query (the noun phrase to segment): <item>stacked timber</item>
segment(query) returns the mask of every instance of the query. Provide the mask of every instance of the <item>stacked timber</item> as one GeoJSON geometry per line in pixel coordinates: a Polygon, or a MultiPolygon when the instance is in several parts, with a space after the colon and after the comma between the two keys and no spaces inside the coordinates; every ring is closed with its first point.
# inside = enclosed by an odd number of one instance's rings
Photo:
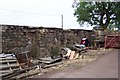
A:
{"type": "Polygon", "coordinates": [[[15,71],[20,69],[19,66],[19,65],[16,58],[15,58],[14,54],[7,54],[3,53],[1,54],[0,55],[0,74],[1,78],[2,76],[15,71]]]}
{"type": "MultiPolygon", "coordinates": [[[[30,75],[32,76],[33,74],[29,74],[29,71],[32,70],[37,69],[39,65],[40,64],[35,63],[32,65],[28,66],[27,64],[23,65],[23,67],[22,67],[20,62],[18,61],[20,60],[19,57],[22,57],[24,58],[21,58],[21,59],[25,60],[24,57],[23,56],[16,57],[14,54],[9,54],[11,53],[7,54],[3,53],[1,54],[0,55],[0,76],[2,80],[6,80],[17,79],[18,77],[18,76],[20,77],[18,78],[22,78],[25,77],[24,78],[30,75]],[[28,74],[24,76],[25,75],[22,74],[28,74]],[[23,75],[21,76],[19,76],[19,75],[23,75]],[[27,66],[29,67],[26,67],[27,66]]],[[[40,72],[40,71],[36,72],[34,74],[36,74],[40,72]]],[[[27,61],[23,62],[25,63],[27,61]]]]}
{"type": "Polygon", "coordinates": [[[41,67],[45,69],[46,68],[47,68],[58,65],[63,63],[62,58],[59,57],[57,58],[52,59],[51,57],[47,57],[45,58],[41,58],[39,59],[39,63],[41,63],[41,67]]]}

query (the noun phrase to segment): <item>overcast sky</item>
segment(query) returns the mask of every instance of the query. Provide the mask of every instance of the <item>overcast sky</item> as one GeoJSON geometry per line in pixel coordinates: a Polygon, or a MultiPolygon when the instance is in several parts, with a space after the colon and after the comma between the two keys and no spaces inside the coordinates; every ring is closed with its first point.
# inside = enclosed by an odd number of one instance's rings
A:
{"type": "MultiPolygon", "coordinates": [[[[61,28],[61,16],[63,13],[63,25],[65,29],[72,28],[82,29],[84,28],[79,26],[78,22],[76,22],[76,18],[73,16],[74,10],[72,7],[73,0],[0,0],[0,24],[4,24],[17,25],[22,25],[35,26],[52,27],[56,27],[61,28]]],[[[90,27],[86,27],[84,29],[93,29],[90,27]]]]}

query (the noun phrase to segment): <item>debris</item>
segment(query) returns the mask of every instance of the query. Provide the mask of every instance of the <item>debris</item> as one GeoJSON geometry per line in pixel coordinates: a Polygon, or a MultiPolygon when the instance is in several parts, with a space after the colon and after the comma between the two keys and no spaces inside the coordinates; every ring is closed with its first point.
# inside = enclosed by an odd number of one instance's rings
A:
{"type": "Polygon", "coordinates": [[[0,56],[0,58],[15,58],[15,56],[12,52],[12,54],[9,54],[1,53],[0,56]]]}
{"type": "Polygon", "coordinates": [[[3,53],[1,54],[0,55],[0,65],[1,63],[0,68],[0,73],[1,75],[0,76],[2,76],[9,73],[14,72],[14,71],[19,69],[19,65],[16,59],[14,54],[9,54],[11,53],[7,54],[3,53]]]}
{"type": "Polygon", "coordinates": [[[39,63],[43,64],[41,66],[42,68],[46,68],[60,64],[60,63],[62,60],[62,58],[57,58],[53,59],[50,57],[46,57],[48,58],[41,58],[39,59],[39,63]]]}
{"type": "Polygon", "coordinates": [[[43,69],[55,66],[62,64],[64,62],[55,62],[57,63],[49,64],[50,65],[45,64],[41,66],[43,69]]]}
{"type": "Polygon", "coordinates": [[[2,79],[5,80],[10,79],[8,78],[12,78],[23,73],[26,73],[26,70],[28,72],[29,71],[36,68],[36,66],[31,66],[33,67],[29,67],[25,69],[13,71],[13,72],[3,75],[2,74],[2,79]]]}
{"type": "MultiPolygon", "coordinates": [[[[0,59],[0,63],[3,65],[0,65],[0,74],[1,72],[0,76],[2,79],[3,80],[13,79],[14,78],[19,75],[24,73],[28,73],[30,70],[35,69],[35,68],[39,70],[38,68],[39,64],[37,63],[35,63],[31,65],[26,64],[23,66],[27,66],[23,68],[21,68],[21,64],[20,62],[19,64],[21,58],[21,62],[22,60],[26,62],[22,62],[24,63],[26,63],[28,60],[27,59],[25,60],[26,57],[18,56],[17,54],[17,59],[14,54],[9,54],[3,53],[2,55],[1,53],[0,59]],[[17,61],[19,60],[19,62],[17,61]]],[[[35,74],[37,74],[36,72],[35,74]]],[[[28,75],[30,75],[29,73],[28,75]]]]}
{"type": "Polygon", "coordinates": [[[28,55],[29,51],[25,51],[18,54],[15,54],[18,62],[19,62],[19,66],[22,68],[24,68],[31,65],[33,63],[31,63],[29,58],[28,55]]]}

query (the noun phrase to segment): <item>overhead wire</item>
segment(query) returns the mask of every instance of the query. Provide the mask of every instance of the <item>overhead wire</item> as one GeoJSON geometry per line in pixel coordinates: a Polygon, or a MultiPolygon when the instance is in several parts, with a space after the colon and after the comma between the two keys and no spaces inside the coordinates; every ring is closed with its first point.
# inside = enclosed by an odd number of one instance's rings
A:
{"type": "Polygon", "coordinates": [[[0,8],[0,11],[7,11],[16,13],[27,14],[34,15],[38,15],[51,16],[59,16],[61,15],[56,15],[48,14],[36,13],[28,12],[16,10],[9,9],[5,9],[1,8],[3,9],[0,8]]]}

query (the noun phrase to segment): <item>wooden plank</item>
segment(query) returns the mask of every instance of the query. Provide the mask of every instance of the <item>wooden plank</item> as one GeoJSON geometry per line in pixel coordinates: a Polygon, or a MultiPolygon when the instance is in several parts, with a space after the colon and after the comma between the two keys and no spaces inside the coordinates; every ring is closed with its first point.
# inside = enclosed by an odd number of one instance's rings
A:
{"type": "Polygon", "coordinates": [[[14,72],[15,71],[21,70],[19,68],[15,68],[14,70],[13,68],[11,72],[9,69],[0,71],[0,77],[2,77],[2,76],[10,74],[14,72]]]}
{"type": "Polygon", "coordinates": [[[61,61],[63,59],[61,58],[55,58],[57,59],[52,59],[48,61],[46,60],[40,60],[39,62],[48,64],[52,64],[52,63],[61,61]]]}
{"type": "Polygon", "coordinates": [[[0,61],[0,64],[4,64],[8,62],[11,63],[17,63],[17,60],[13,60],[15,59],[11,60],[4,60],[0,61]]]}
{"type": "Polygon", "coordinates": [[[1,71],[0,69],[0,74],[2,74],[12,72],[9,70],[3,70],[1,71]]]}
{"type": "MultiPolygon", "coordinates": [[[[25,74],[17,78],[18,79],[25,79],[27,77],[33,76],[38,74],[42,71],[38,70],[36,71],[31,73],[25,74]]],[[[16,78],[17,77],[12,77],[14,78],[15,80],[17,79],[16,78]]]]}
{"type": "Polygon", "coordinates": [[[5,70],[6,69],[19,67],[19,65],[17,64],[13,64],[7,65],[8,64],[4,65],[0,65],[0,70],[5,70]]]}
{"type": "Polygon", "coordinates": [[[16,58],[0,58],[0,61],[5,60],[16,60],[16,58]]]}
{"type": "Polygon", "coordinates": [[[11,67],[8,68],[12,71],[12,70],[11,66],[9,62],[7,62],[7,65],[11,67]]]}
{"type": "Polygon", "coordinates": [[[61,62],[57,62],[53,64],[46,65],[40,66],[45,69],[46,68],[48,68],[54,66],[59,65],[63,63],[63,61],[61,62]]]}
{"type": "Polygon", "coordinates": [[[52,63],[52,61],[39,61],[39,62],[48,64],[52,63]]]}
{"type": "Polygon", "coordinates": [[[47,58],[39,58],[39,60],[46,61],[50,61],[54,60],[50,57],[45,57],[47,58]]]}
{"type": "Polygon", "coordinates": [[[9,73],[5,75],[3,75],[1,76],[3,80],[6,79],[7,80],[12,78],[13,77],[18,75],[22,73],[26,73],[25,72],[36,68],[36,66],[32,66],[34,67],[29,67],[25,69],[19,70],[17,70],[13,72],[9,73]]]}

